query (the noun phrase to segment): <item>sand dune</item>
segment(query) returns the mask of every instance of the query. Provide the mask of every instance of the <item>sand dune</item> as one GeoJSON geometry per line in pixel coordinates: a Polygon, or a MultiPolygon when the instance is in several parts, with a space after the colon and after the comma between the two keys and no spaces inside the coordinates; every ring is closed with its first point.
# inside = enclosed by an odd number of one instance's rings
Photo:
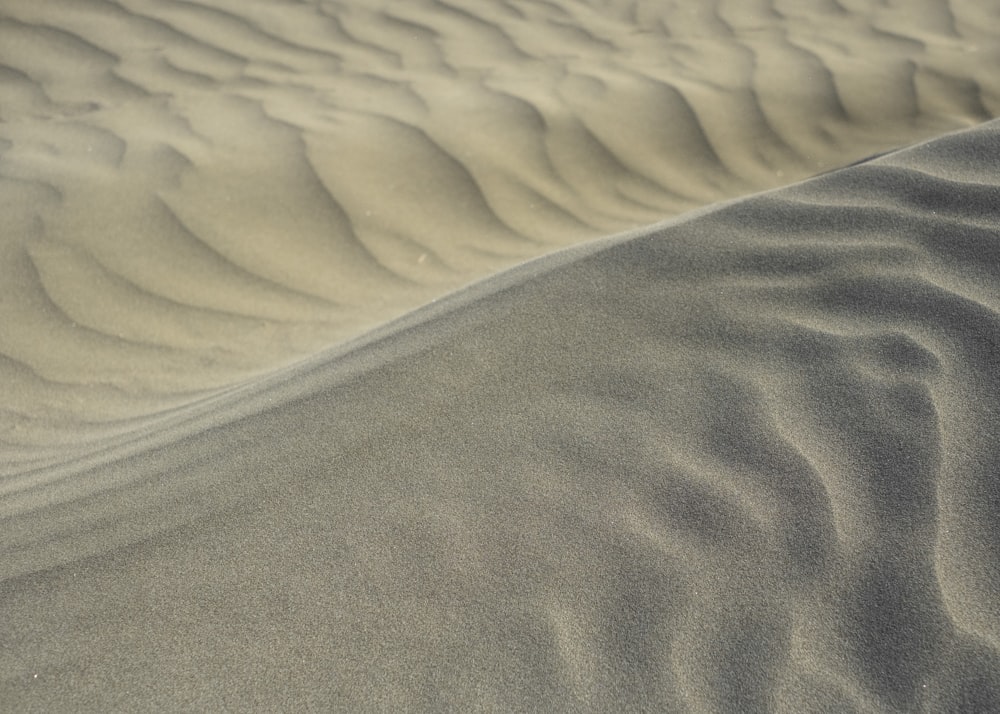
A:
{"type": "Polygon", "coordinates": [[[990,711],[1000,706],[1000,583],[996,495],[1000,322],[998,255],[1000,123],[992,123],[795,186],[527,264],[414,314],[349,350],[322,356],[228,397],[98,463],[40,474],[6,524],[3,569],[5,695],[18,711],[73,701],[89,707],[421,709],[425,710],[990,711]]]}
{"type": "Polygon", "coordinates": [[[1000,331],[1000,122],[1000,14],[979,2],[592,2],[55,0],[43,4],[11,0],[0,11],[0,378],[0,710],[50,710],[991,711],[1000,709],[1000,552],[996,547],[1000,331]]]}

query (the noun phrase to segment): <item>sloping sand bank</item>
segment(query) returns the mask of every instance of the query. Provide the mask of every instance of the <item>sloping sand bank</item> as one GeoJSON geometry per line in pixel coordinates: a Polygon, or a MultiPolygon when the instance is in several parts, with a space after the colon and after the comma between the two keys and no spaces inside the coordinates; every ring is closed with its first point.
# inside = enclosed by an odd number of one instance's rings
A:
{"type": "Polygon", "coordinates": [[[1000,489],[1000,174],[1000,123],[992,122],[809,181],[613,239],[558,253],[487,280],[338,350],[183,411],[148,433],[108,437],[106,453],[22,475],[22,487],[6,497],[0,592],[2,694],[10,710],[93,709],[652,711],[994,711],[1000,709],[1000,489]]]}

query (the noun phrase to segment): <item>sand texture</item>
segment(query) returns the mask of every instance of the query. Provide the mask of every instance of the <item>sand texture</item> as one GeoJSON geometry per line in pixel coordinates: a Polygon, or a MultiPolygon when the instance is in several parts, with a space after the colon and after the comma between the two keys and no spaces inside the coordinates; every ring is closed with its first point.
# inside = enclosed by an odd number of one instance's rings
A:
{"type": "Polygon", "coordinates": [[[5,0],[0,18],[0,711],[401,711],[1000,712],[1000,144],[1000,12],[985,2],[735,2],[127,0],[5,0]]]}

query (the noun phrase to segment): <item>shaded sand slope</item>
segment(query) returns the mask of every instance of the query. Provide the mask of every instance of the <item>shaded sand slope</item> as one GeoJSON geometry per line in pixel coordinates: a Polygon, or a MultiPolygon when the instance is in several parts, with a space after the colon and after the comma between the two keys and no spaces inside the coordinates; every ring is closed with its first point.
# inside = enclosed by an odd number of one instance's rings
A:
{"type": "Polygon", "coordinates": [[[33,449],[98,437],[117,420],[167,409],[342,341],[486,274],[556,248],[664,219],[697,206],[791,182],[859,158],[991,118],[1000,111],[1000,18],[992,4],[973,0],[762,2],[379,0],[293,2],[242,0],[4,0],[0,15],[0,379],[6,388],[0,420],[0,447],[13,458],[32,458],[33,449]]]}
{"type": "Polygon", "coordinates": [[[627,236],[543,258],[412,315],[354,350],[318,358],[203,409],[122,456],[89,469],[61,469],[62,491],[38,472],[32,502],[5,517],[0,596],[2,699],[18,712],[54,708],[321,709],[577,711],[994,711],[1000,708],[999,446],[1000,414],[1000,123],[990,123],[860,165],[627,236]]]}

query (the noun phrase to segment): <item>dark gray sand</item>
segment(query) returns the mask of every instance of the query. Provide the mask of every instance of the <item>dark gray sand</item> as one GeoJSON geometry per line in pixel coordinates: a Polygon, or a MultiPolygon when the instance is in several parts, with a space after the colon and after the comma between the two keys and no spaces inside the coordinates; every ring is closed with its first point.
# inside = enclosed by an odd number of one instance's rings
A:
{"type": "Polygon", "coordinates": [[[4,522],[1,670],[5,705],[12,711],[73,709],[396,710],[996,711],[1000,706],[1000,486],[1000,175],[1000,123],[994,122],[802,183],[618,238],[555,254],[452,296],[350,346],[236,391],[79,469],[73,463],[27,475],[37,483],[4,522]]]}
{"type": "Polygon", "coordinates": [[[0,7],[0,711],[395,711],[1000,712],[1000,123],[1000,12],[983,0],[837,1],[621,0],[4,0],[0,7]]]}

